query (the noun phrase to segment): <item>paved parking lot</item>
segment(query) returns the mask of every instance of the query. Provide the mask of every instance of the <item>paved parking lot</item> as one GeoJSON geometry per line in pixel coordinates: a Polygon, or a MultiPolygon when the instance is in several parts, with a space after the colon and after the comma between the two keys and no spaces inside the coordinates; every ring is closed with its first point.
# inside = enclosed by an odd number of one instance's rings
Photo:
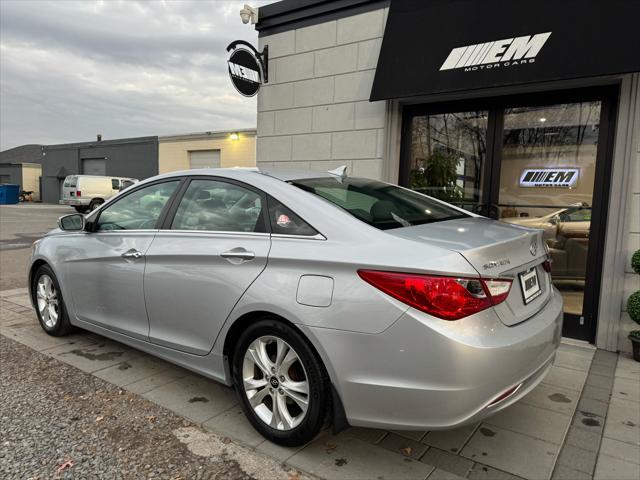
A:
{"type": "Polygon", "coordinates": [[[72,208],[65,206],[30,203],[25,203],[14,205],[0,205],[0,290],[22,287],[26,287],[26,270],[31,244],[47,232],[56,227],[56,221],[60,216],[76,212],[72,208]]]}
{"type": "Polygon", "coordinates": [[[521,401],[482,423],[450,431],[414,432],[393,432],[369,429],[352,428],[335,436],[325,430],[311,444],[298,448],[284,448],[266,441],[252,429],[241,413],[232,390],[214,382],[120,344],[86,332],[63,338],[48,337],[39,327],[24,289],[0,292],[0,334],[151,401],[217,434],[231,438],[235,444],[272,458],[294,469],[322,478],[431,479],[587,479],[639,479],[640,472],[640,365],[627,357],[563,342],[551,372],[541,385],[521,401]]]}

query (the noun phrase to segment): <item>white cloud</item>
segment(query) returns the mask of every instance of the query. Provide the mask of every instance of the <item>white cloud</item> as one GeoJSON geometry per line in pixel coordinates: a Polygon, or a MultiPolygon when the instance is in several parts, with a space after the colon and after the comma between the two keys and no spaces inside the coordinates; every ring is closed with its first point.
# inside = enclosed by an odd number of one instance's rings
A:
{"type": "Polygon", "coordinates": [[[256,124],[255,98],[248,99],[236,93],[227,77],[226,46],[234,39],[245,39],[257,45],[257,31],[241,23],[238,13],[244,2],[224,1],[111,1],[53,2],[2,0],[0,7],[0,150],[31,142],[47,144],[92,140],[100,132],[104,139],[250,127],[256,124]]]}

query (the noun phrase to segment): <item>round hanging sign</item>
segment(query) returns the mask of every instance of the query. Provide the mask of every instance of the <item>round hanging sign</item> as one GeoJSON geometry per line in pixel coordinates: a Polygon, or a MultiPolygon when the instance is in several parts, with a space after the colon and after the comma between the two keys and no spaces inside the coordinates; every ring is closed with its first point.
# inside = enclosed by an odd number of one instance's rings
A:
{"type": "Polygon", "coordinates": [[[249,97],[256,95],[262,82],[262,74],[261,63],[252,52],[242,48],[236,48],[231,54],[228,60],[228,69],[231,80],[235,88],[241,95],[249,97]]]}

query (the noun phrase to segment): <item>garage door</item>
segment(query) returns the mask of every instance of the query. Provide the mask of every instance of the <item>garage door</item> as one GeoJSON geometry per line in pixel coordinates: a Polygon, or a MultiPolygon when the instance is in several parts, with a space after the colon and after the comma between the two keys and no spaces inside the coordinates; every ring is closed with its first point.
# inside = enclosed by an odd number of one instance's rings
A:
{"type": "Polygon", "coordinates": [[[87,175],[93,175],[106,176],[106,161],[103,157],[99,159],[82,159],[82,174],[87,175]]]}
{"type": "Polygon", "coordinates": [[[189,151],[190,169],[211,168],[220,168],[220,150],[202,150],[200,151],[189,151]]]}

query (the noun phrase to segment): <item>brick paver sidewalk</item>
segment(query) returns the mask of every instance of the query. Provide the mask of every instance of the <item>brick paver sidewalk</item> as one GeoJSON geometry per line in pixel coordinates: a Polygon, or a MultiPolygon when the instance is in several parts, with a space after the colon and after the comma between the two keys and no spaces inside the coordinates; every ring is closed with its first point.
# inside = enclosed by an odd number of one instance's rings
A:
{"type": "Polygon", "coordinates": [[[123,345],[84,331],[64,339],[47,336],[39,327],[25,289],[0,292],[0,333],[39,351],[144,397],[215,432],[228,436],[236,442],[271,456],[295,468],[324,478],[449,479],[592,479],[638,480],[640,476],[640,364],[626,357],[572,343],[563,343],[551,371],[543,383],[522,400],[480,424],[447,431],[415,432],[393,432],[369,429],[352,428],[335,436],[326,431],[308,445],[298,448],[284,448],[266,441],[253,430],[242,414],[231,389],[123,345]]]}

